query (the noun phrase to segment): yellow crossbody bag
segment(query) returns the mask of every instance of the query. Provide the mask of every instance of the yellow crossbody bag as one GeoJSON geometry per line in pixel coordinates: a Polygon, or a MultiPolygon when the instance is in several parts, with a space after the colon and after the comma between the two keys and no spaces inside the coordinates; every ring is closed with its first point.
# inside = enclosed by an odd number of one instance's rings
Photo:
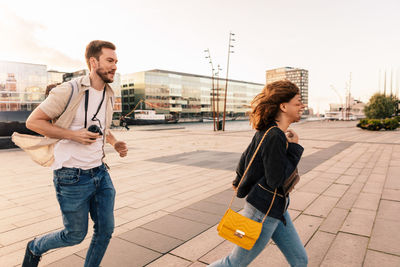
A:
{"type": "Polygon", "coordinates": [[[262,226],[273,205],[276,195],[278,189],[275,189],[273,198],[270,205],[268,210],[263,219],[261,223],[250,219],[232,210],[231,206],[235,197],[237,193],[237,190],[244,179],[263,141],[270,130],[277,126],[273,126],[267,130],[257,147],[234,193],[227,210],[224,215],[219,224],[217,228],[218,234],[225,239],[247,250],[250,250],[258,239],[262,229],[262,226]]]}

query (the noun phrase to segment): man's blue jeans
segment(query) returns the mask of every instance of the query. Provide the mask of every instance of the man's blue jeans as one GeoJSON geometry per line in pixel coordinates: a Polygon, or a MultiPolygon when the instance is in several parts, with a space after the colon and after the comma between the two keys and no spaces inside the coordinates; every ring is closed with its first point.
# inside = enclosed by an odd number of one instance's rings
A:
{"type": "Polygon", "coordinates": [[[54,184],[58,201],[62,212],[63,223],[65,228],[59,231],[51,233],[35,239],[30,245],[30,249],[34,255],[41,255],[51,249],[75,245],[81,243],[84,239],[87,233],[88,227],[88,213],[94,222],[94,233],[86,256],[85,267],[98,267],[104,255],[112,235],[114,228],[114,216],[113,212],[114,208],[115,190],[110,177],[104,164],[98,167],[89,170],[85,170],[74,168],[62,168],[54,171],[54,184]]]}
{"type": "MultiPolygon", "coordinates": [[[[243,267],[249,265],[262,251],[268,243],[271,238],[276,244],[284,255],[291,266],[307,266],[308,262],[308,258],[306,252],[293,224],[288,212],[283,213],[286,220],[286,226],[279,220],[271,217],[267,217],[263,225],[261,233],[253,248],[249,251],[238,246],[235,246],[231,253],[226,257],[211,264],[212,267],[222,266],[237,267],[243,267]]],[[[265,214],[259,211],[246,201],[244,209],[241,214],[256,221],[261,222],[265,214]]]]}

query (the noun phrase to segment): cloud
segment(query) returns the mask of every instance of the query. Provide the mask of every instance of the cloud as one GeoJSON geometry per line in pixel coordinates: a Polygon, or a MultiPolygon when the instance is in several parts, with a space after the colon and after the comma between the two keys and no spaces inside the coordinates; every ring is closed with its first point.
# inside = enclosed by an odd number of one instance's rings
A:
{"type": "Polygon", "coordinates": [[[46,27],[36,22],[29,21],[16,15],[15,13],[4,6],[0,6],[0,32],[2,37],[0,44],[0,59],[4,60],[28,62],[32,63],[45,64],[52,68],[70,69],[72,70],[84,67],[84,62],[73,58],[54,48],[48,47],[42,44],[35,36],[39,31],[45,31],[46,27]]]}

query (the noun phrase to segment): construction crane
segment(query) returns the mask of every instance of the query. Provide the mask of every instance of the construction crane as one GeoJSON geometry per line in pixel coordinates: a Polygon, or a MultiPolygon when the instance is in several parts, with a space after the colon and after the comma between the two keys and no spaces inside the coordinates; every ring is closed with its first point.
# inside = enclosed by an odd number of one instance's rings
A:
{"type": "Polygon", "coordinates": [[[340,100],[341,110],[342,115],[342,119],[344,118],[344,114],[343,113],[344,109],[343,100],[341,96],[333,85],[330,85],[331,89],[336,93],[340,100]]]}
{"type": "Polygon", "coordinates": [[[162,108],[157,106],[142,99],[140,99],[138,103],[136,105],[130,112],[123,116],[123,117],[127,117],[133,113],[137,108],[140,105],[138,104],[144,103],[154,108],[159,109],[170,110],[167,108],[162,108]]]}

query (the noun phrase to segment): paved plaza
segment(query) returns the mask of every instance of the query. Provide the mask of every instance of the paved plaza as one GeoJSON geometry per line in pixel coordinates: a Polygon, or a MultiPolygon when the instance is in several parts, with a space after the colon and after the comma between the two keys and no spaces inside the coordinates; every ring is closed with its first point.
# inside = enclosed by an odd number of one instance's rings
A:
{"type": "MultiPolygon", "coordinates": [[[[147,266],[186,266],[199,267],[204,266],[228,254],[234,245],[218,236],[215,227],[226,209],[232,195],[231,182],[235,176],[235,168],[241,154],[249,143],[254,133],[245,122],[228,123],[226,132],[213,132],[210,125],[179,124],[167,126],[132,127],[130,131],[117,129],[113,132],[118,138],[127,142],[130,151],[126,158],[119,158],[109,145],[106,150],[113,180],[117,193],[115,211],[116,226],[112,240],[102,263],[102,267],[147,266]]],[[[299,168],[301,180],[292,194],[289,211],[309,256],[309,266],[377,266],[381,267],[400,266],[400,131],[376,132],[365,131],[355,127],[356,122],[333,122],[320,121],[300,123],[293,126],[300,136],[300,142],[305,149],[299,168]]],[[[62,228],[62,219],[52,183],[52,171],[32,162],[27,154],[18,149],[0,150],[0,267],[21,266],[27,242],[37,236],[62,228]]],[[[40,266],[71,267],[83,266],[85,255],[93,232],[91,223],[87,238],[80,245],[50,251],[43,256],[40,266]]],[[[288,266],[284,257],[274,244],[270,243],[262,253],[250,266],[288,266]]],[[[236,199],[233,205],[235,210],[241,210],[244,200],[236,199]]]]}

